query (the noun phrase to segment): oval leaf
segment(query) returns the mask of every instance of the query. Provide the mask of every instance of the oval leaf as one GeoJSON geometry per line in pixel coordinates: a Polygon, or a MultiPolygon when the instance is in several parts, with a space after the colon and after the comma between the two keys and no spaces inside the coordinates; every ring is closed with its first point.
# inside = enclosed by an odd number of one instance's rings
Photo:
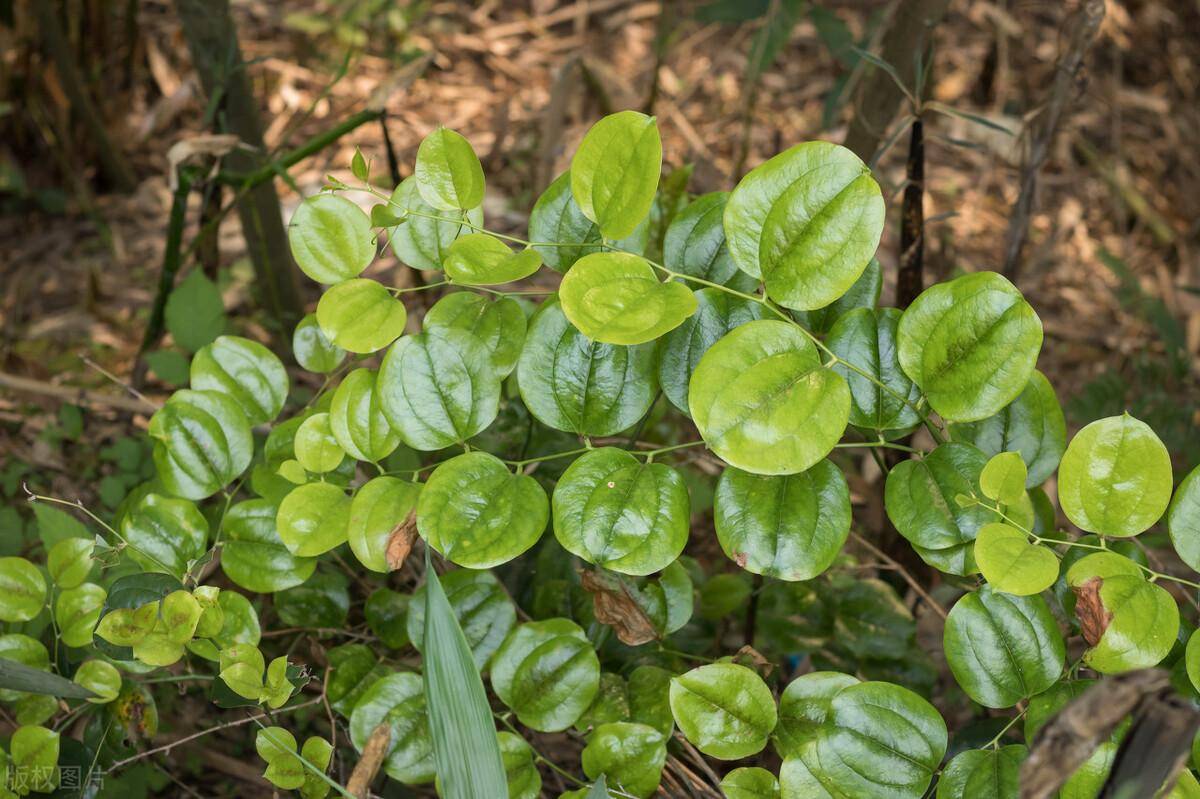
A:
{"type": "Polygon", "coordinates": [[[417,153],[414,175],[422,197],[430,206],[441,210],[470,209],[480,205],[484,196],[484,174],[479,160],[468,141],[460,134],[444,127],[439,127],[422,140],[417,153]]]}
{"type": "Polygon", "coordinates": [[[292,254],[301,270],[315,282],[333,284],[358,276],[371,262],[376,254],[375,238],[368,216],[350,200],[333,194],[326,193],[307,198],[293,214],[288,230],[292,254]]]}
{"type": "Polygon", "coordinates": [[[511,632],[493,658],[491,665],[491,682],[496,695],[515,713],[522,724],[542,732],[562,731],[573,725],[591,705],[599,690],[600,666],[596,653],[583,630],[569,619],[556,618],[519,625],[511,632]]]}
{"type": "Polygon", "coordinates": [[[523,279],[535,273],[541,267],[541,257],[537,250],[527,249],[514,253],[505,242],[492,235],[483,233],[470,233],[455,240],[447,253],[443,267],[449,279],[456,283],[477,286],[498,285],[523,279]]]}
{"type": "Polygon", "coordinates": [[[699,667],[672,679],[670,689],[670,706],[677,725],[686,738],[702,752],[717,759],[732,760],[750,756],[762,750],[777,722],[777,711],[771,691],[755,672],[746,667],[731,663],[715,663],[699,667]]]}
{"type": "Polygon", "coordinates": [[[680,282],[661,282],[651,264],[639,256],[626,253],[604,252],[582,257],[564,277],[559,289],[561,307],[568,320],[587,337],[604,343],[630,345],[646,343],[677,327],[695,312],[697,304],[691,291],[680,282]]]}
{"type": "Polygon", "coordinates": [[[281,360],[264,346],[255,341],[235,336],[221,336],[197,352],[192,361],[190,369],[190,384],[193,389],[214,391],[226,394],[236,401],[252,426],[273,421],[282,409],[288,392],[288,378],[281,360]]]}
{"type": "Polygon", "coordinates": [[[370,353],[386,347],[403,334],[407,318],[406,307],[382,285],[375,280],[359,278],[345,281],[326,290],[317,304],[316,317],[323,332],[335,346],[353,353],[370,353]]]}
{"type": "Polygon", "coordinates": [[[570,172],[571,191],[583,214],[598,225],[606,239],[619,239],[629,235],[650,212],[661,172],[662,156],[661,141],[655,119],[635,111],[626,110],[606,116],[591,127],[580,144],[572,160],[570,172]]]}

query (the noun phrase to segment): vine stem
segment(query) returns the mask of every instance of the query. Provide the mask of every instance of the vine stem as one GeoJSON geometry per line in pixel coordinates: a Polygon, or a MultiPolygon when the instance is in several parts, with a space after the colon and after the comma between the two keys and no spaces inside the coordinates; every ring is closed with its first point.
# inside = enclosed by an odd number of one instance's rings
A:
{"type": "Polygon", "coordinates": [[[999,748],[998,744],[1001,738],[1020,720],[1027,714],[1028,706],[1015,716],[988,742],[981,747],[981,749],[992,748],[999,748]]]}

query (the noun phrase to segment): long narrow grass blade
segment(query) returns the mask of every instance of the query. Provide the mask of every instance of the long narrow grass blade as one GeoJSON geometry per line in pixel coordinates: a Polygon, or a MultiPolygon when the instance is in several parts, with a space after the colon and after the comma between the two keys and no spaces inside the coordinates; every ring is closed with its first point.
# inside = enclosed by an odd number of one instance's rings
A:
{"type": "Polygon", "coordinates": [[[507,781],[491,711],[480,675],[465,638],[426,552],[426,573],[424,645],[424,685],[436,766],[442,799],[503,799],[508,796],[507,781]]]}
{"type": "Polygon", "coordinates": [[[54,674],[27,666],[13,660],[0,660],[0,688],[50,696],[69,698],[91,698],[97,696],[94,692],[76,683],[54,674]]]}

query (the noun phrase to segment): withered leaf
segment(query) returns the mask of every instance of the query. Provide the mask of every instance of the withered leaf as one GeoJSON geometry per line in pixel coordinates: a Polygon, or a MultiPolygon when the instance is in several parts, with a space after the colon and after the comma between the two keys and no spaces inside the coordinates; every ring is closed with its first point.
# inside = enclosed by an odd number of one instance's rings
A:
{"type": "Polygon", "coordinates": [[[401,522],[396,525],[390,534],[385,552],[386,563],[389,570],[394,571],[400,569],[411,551],[417,535],[416,513],[414,508],[401,522]]]}
{"type": "Polygon", "coordinates": [[[612,627],[619,640],[628,645],[636,646],[658,638],[658,632],[633,592],[637,590],[617,576],[596,571],[582,571],[581,576],[582,586],[592,595],[595,615],[597,620],[612,627]]]}
{"type": "Polygon", "coordinates": [[[1112,613],[1105,608],[1100,596],[1100,591],[1103,581],[1101,577],[1094,577],[1072,589],[1076,596],[1076,615],[1079,621],[1081,634],[1090,646],[1097,646],[1112,619],[1112,613]]]}

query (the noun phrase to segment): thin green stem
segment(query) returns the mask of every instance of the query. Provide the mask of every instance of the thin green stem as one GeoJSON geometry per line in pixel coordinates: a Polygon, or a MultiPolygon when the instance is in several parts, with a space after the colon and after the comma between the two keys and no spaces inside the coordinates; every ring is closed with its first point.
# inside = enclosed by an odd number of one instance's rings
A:
{"type": "Polygon", "coordinates": [[[1000,740],[1015,724],[1025,716],[1027,708],[1022,710],[1015,716],[987,743],[980,749],[993,748],[997,748],[1000,740]]]}

